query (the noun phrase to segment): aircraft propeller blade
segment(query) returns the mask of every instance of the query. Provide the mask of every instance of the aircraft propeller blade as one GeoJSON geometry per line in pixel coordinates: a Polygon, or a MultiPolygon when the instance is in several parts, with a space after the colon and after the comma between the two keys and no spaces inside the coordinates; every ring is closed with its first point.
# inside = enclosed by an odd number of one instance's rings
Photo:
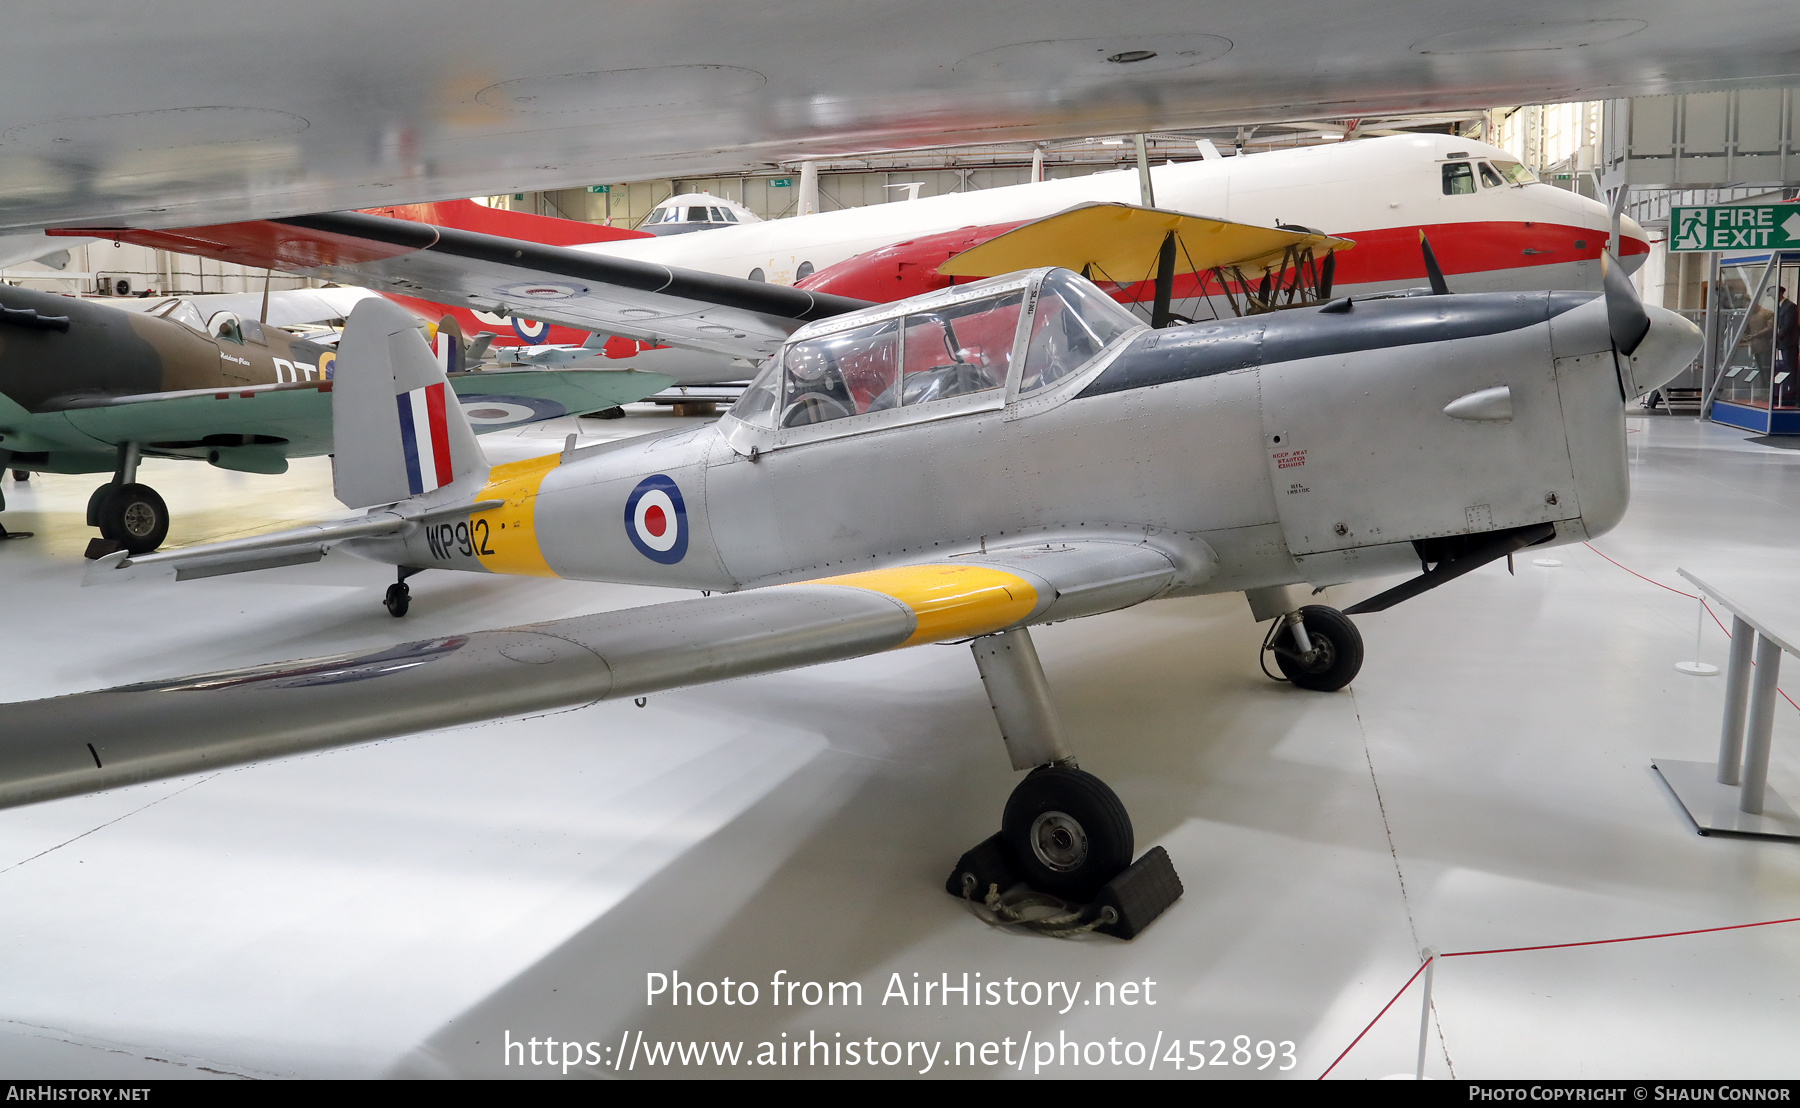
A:
{"type": "Polygon", "coordinates": [[[1441,269],[1431,248],[1425,233],[1421,230],[1419,240],[1427,276],[1434,295],[1446,295],[1450,292],[1441,269]]]}
{"type": "Polygon", "coordinates": [[[1635,351],[1650,328],[1651,320],[1643,306],[1635,288],[1612,256],[1608,254],[1602,256],[1603,285],[1609,328],[1614,346],[1619,354],[1628,357],[1635,351]]]}

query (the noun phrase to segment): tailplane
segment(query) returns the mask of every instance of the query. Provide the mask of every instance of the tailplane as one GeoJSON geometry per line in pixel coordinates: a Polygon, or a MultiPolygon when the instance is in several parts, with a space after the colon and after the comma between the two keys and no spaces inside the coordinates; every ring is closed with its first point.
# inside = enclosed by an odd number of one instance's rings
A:
{"type": "MultiPolygon", "coordinates": [[[[471,473],[487,469],[487,463],[456,397],[445,379],[445,365],[419,332],[417,318],[386,300],[372,298],[359,304],[350,316],[341,339],[332,385],[334,433],[334,490],[339,501],[352,508],[395,502],[433,491],[471,473]]],[[[461,359],[461,336],[439,333],[452,365],[461,359]]]]}

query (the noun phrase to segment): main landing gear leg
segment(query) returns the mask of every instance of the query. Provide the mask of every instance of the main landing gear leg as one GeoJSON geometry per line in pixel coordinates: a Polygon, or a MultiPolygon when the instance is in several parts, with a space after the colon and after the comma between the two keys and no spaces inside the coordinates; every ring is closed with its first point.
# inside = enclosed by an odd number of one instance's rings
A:
{"type": "Polygon", "coordinates": [[[399,566],[397,570],[397,581],[388,587],[384,599],[384,605],[392,617],[400,618],[406,615],[410,605],[410,589],[405,583],[407,578],[422,571],[421,567],[399,566]]]}
{"type": "Polygon", "coordinates": [[[1057,936],[1096,929],[1129,940],[1181,895],[1181,886],[1165,851],[1158,846],[1133,865],[1134,836],[1131,821],[1117,795],[1098,778],[1079,769],[1062,733],[1061,723],[1028,630],[1020,629],[978,638],[970,645],[1014,768],[1028,771],[1005,805],[1001,831],[964,855],[947,884],[947,892],[983,906],[1002,922],[1020,923],[1057,936]],[[1052,902],[1037,893],[1062,902],[1050,916],[1032,919],[1020,913],[1026,909],[1042,909],[1052,902]]]}
{"type": "Polygon", "coordinates": [[[1246,591],[1254,618],[1261,622],[1274,620],[1262,648],[1264,652],[1273,654],[1282,677],[1298,688],[1327,692],[1339,690],[1354,681],[1365,655],[1361,636],[1354,623],[1342,611],[1323,605],[1301,605],[1298,600],[1305,594],[1301,586],[1281,586],[1246,591]]]}

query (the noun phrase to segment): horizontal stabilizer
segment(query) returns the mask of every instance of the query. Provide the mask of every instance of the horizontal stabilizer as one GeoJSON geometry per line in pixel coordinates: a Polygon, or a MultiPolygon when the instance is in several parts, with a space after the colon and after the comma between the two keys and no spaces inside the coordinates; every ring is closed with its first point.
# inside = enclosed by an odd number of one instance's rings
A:
{"type": "Polygon", "coordinates": [[[365,517],[304,526],[267,534],[140,555],[118,551],[89,562],[82,585],[160,579],[188,580],[317,561],[334,546],[354,538],[403,537],[420,526],[503,507],[503,500],[484,500],[473,504],[448,506],[425,512],[404,515],[399,511],[384,511],[365,517]]]}

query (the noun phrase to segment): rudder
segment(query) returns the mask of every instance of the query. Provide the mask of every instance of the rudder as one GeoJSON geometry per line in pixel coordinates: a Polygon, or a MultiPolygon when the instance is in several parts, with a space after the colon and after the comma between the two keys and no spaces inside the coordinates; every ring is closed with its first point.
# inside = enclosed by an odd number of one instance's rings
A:
{"type": "MultiPolygon", "coordinates": [[[[415,317],[386,300],[370,299],[358,304],[346,324],[335,367],[332,392],[334,432],[334,493],[349,508],[396,502],[427,493],[486,467],[486,461],[436,355],[419,331],[415,317]]],[[[445,335],[460,351],[460,335],[445,335]]]]}

